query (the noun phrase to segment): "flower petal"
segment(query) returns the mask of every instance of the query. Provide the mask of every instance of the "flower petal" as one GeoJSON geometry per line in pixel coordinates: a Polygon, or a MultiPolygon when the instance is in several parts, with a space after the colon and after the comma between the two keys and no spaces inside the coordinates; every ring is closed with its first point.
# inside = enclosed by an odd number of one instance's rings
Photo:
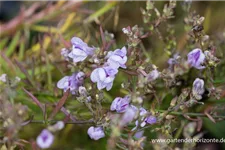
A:
{"type": "Polygon", "coordinates": [[[69,80],[69,76],[66,76],[64,77],[57,82],[57,87],[60,89],[64,89],[68,82],[69,80]],[[66,85],[65,84],[66,82],[66,85]]]}

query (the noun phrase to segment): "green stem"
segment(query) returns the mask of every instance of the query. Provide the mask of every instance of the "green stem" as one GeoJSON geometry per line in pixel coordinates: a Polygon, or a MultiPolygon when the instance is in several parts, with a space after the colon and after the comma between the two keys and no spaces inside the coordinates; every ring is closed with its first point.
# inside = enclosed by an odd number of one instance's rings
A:
{"type": "MultiPolygon", "coordinates": [[[[90,120],[86,120],[82,121],[84,120],[78,121],[80,120],[69,122],[65,122],[65,124],[89,124],[93,123],[93,121],[91,118],[90,120]]],[[[30,123],[45,124],[45,121],[41,120],[32,120],[30,123]]],[[[59,122],[56,120],[47,121],[50,123],[53,124],[59,122]]]]}
{"type": "MultiPolygon", "coordinates": [[[[172,112],[174,111],[170,112],[169,114],[174,115],[185,115],[195,117],[208,117],[203,113],[190,113],[176,112],[172,112]]],[[[218,116],[212,115],[213,118],[221,118],[225,119],[225,116],[218,116]]],[[[158,111],[164,113],[162,112],[167,112],[167,110],[159,110],[155,109],[158,111]]]]}

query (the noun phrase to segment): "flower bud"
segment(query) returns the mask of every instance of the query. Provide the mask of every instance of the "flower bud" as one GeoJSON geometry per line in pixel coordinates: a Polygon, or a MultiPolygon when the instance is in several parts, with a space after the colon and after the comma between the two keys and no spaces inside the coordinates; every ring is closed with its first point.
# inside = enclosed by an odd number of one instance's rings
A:
{"type": "Polygon", "coordinates": [[[88,130],[87,132],[90,138],[95,140],[99,140],[101,138],[105,137],[105,134],[102,127],[95,127],[91,126],[88,130]]]}
{"type": "Polygon", "coordinates": [[[85,96],[87,95],[87,91],[85,87],[81,86],[79,87],[79,91],[78,89],[80,95],[85,96]]]}
{"type": "Polygon", "coordinates": [[[192,94],[193,92],[194,97],[198,100],[202,99],[202,94],[203,94],[205,90],[204,89],[204,80],[198,78],[197,77],[193,83],[192,94]]]}

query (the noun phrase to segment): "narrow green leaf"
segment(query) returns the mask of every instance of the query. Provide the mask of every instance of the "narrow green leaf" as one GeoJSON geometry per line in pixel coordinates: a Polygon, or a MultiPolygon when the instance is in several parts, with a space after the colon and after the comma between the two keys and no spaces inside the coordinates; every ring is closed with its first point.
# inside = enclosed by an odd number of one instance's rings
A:
{"type": "Polygon", "coordinates": [[[4,49],[4,48],[8,41],[8,37],[7,37],[3,39],[1,39],[0,44],[0,50],[4,49]]]}
{"type": "Polygon", "coordinates": [[[20,32],[17,32],[15,36],[13,38],[6,52],[6,56],[9,57],[12,55],[15,50],[17,45],[19,41],[20,36],[20,32]]]}
{"type": "Polygon", "coordinates": [[[25,48],[24,40],[22,40],[21,44],[20,42],[19,55],[19,60],[23,60],[24,56],[25,48]]]}
{"type": "Polygon", "coordinates": [[[85,23],[89,23],[93,21],[98,17],[99,17],[113,8],[118,2],[114,1],[115,2],[107,2],[107,4],[103,7],[91,15],[86,19],[84,21],[85,23]]]}

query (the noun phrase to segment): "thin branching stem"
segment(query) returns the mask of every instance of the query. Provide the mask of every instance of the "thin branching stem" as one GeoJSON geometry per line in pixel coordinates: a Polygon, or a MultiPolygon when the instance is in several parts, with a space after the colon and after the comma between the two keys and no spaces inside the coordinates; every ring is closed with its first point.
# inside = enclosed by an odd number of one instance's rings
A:
{"type": "MultiPolygon", "coordinates": [[[[66,124],[92,124],[94,122],[91,118],[90,120],[81,120],[73,121],[63,122],[66,124]]],[[[45,121],[43,120],[33,120],[29,123],[43,124],[45,124],[45,121]]],[[[53,123],[53,124],[58,122],[58,120],[52,120],[47,122],[52,123],[53,123]]]]}
{"type": "MultiPolygon", "coordinates": [[[[187,113],[179,112],[175,112],[171,111],[173,112],[169,112],[169,114],[174,115],[185,115],[195,117],[207,117],[207,115],[203,113],[187,113]]],[[[220,118],[225,119],[225,116],[222,116],[212,115],[213,118],[220,118]]],[[[156,111],[162,112],[166,112],[166,110],[158,110],[156,111]]]]}

